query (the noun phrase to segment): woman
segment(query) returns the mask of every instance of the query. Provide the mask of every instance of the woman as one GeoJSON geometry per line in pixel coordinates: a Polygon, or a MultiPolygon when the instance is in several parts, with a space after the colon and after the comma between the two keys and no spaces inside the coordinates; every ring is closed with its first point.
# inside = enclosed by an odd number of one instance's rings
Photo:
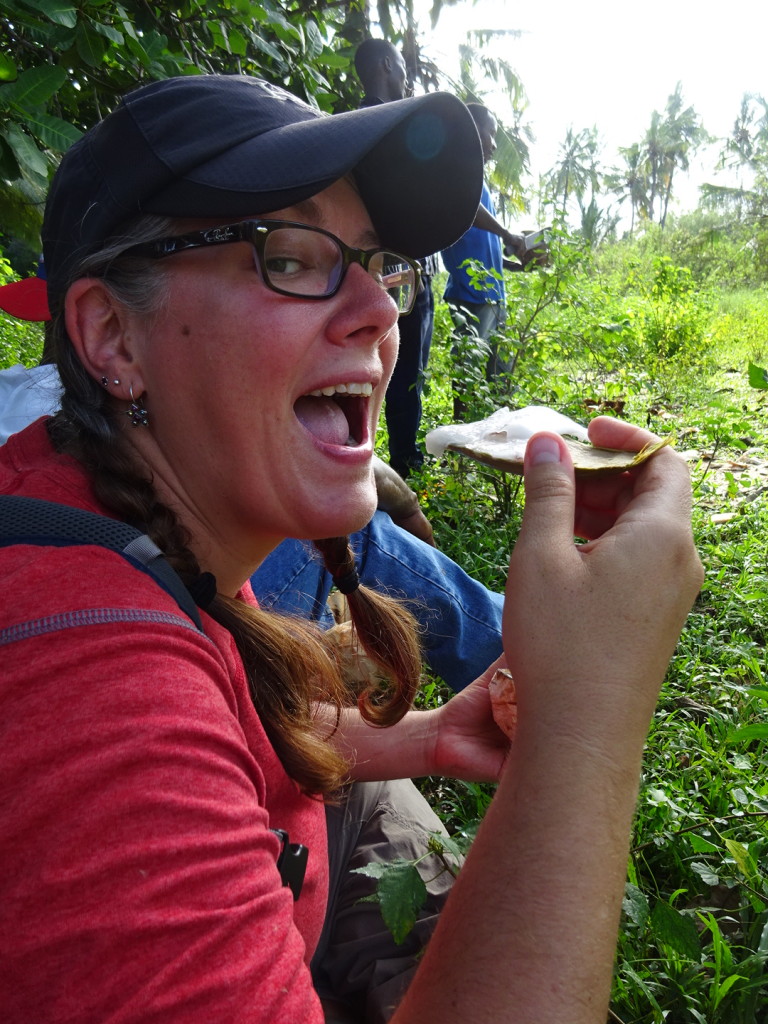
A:
{"type": "MultiPolygon", "coordinates": [[[[343,779],[388,779],[436,773],[500,781],[499,791],[395,1021],[509,1019],[594,1023],[604,1019],[641,749],[661,679],[701,576],[690,534],[686,468],[667,450],[636,472],[575,490],[566,448],[555,436],[539,435],[528,446],[524,527],[512,558],[505,618],[506,652],[520,695],[518,737],[511,750],[490,716],[486,676],[434,713],[407,711],[418,677],[418,653],[403,612],[359,590],[341,536],[367,522],[376,504],[371,462],[376,419],[397,352],[397,313],[407,311],[417,280],[411,260],[458,238],[475,214],[483,164],[471,119],[458,100],[437,94],[328,118],[257,79],[205,76],[154,83],[132,94],[65,156],[49,195],[43,233],[56,360],[65,389],[60,413],[13,436],[0,451],[0,490],[82,507],[138,526],[152,537],[205,608],[201,634],[145,573],[106,548],[15,545],[2,550],[4,670],[0,693],[2,1003],[5,1021],[322,1021],[307,965],[320,929],[328,884],[322,797],[333,797],[343,779]],[[349,709],[332,661],[312,632],[253,608],[247,579],[269,551],[287,536],[320,539],[337,584],[349,593],[361,635],[394,683],[349,709]],[[310,849],[299,899],[281,883],[278,859],[289,842],[310,849]],[[573,525],[591,543],[575,549],[573,525]]],[[[635,451],[649,435],[612,420],[596,420],[593,441],[635,451]]]]}

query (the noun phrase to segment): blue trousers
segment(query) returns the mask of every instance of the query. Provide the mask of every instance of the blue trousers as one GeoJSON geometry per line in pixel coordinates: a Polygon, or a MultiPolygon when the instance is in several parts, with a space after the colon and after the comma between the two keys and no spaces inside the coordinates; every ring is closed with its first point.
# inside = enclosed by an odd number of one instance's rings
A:
{"type": "Polygon", "coordinates": [[[418,293],[412,312],[399,320],[400,346],[397,361],[386,393],[385,416],[389,439],[390,464],[404,479],[411,468],[422,466],[424,455],[416,440],[422,414],[421,398],[425,373],[428,365],[434,323],[434,301],[430,276],[424,275],[422,290],[418,293]]]}
{"type": "MultiPolygon", "coordinates": [[[[368,526],[351,537],[360,577],[364,584],[406,600],[421,625],[425,659],[431,670],[455,690],[461,690],[482,673],[501,653],[501,619],[503,596],[489,590],[469,576],[446,555],[396,526],[385,512],[377,511],[368,526]]],[[[272,552],[251,578],[253,590],[263,608],[299,615],[329,626],[334,623],[325,603],[333,582],[310,542],[286,540],[272,552]]]]}

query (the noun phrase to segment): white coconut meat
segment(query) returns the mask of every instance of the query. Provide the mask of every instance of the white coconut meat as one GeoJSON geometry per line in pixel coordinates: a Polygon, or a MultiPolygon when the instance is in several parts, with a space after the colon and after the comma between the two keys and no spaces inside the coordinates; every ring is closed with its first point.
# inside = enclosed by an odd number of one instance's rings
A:
{"type": "Polygon", "coordinates": [[[614,472],[624,470],[641,462],[655,451],[669,442],[671,438],[650,446],[638,453],[597,448],[588,443],[587,427],[548,407],[530,406],[520,410],[500,409],[484,420],[441,426],[429,432],[425,439],[426,450],[433,455],[440,456],[447,450],[454,451],[496,469],[516,473],[522,472],[527,440],[535,433],[542,431],[557,433],[565,438],[573,459],[575,470],[582,472],[614,472]]]}

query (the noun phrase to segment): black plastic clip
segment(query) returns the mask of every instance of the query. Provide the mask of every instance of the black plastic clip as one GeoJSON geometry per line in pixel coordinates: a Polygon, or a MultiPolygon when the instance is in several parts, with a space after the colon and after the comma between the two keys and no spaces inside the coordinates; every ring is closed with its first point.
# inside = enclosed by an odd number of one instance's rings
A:
{"type": "Polygon", "coordinates": [[[294,901],[298,900],[303,884],[308,860],[309,848],[299,843],[290,843],[288,833],[280,829],[271,829],[281,839],[281,848],[277,863],[283,885],[289,887],[293,895],[294,901]]]}

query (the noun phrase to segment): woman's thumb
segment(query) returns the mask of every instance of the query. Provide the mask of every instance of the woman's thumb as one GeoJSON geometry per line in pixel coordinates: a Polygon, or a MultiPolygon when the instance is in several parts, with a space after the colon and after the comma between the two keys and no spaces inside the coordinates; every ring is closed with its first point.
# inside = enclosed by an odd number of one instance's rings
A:
{"type": "Polygon", "coordinates": [[[559,435],[550,433],[537,433],[528,440],[524,459],[525,505],[519,543],[541,542],[550,546],[565,541],[570,547],[573,543],[575,496],[575,488],[573,464],[567,445],[559,435]]]}

